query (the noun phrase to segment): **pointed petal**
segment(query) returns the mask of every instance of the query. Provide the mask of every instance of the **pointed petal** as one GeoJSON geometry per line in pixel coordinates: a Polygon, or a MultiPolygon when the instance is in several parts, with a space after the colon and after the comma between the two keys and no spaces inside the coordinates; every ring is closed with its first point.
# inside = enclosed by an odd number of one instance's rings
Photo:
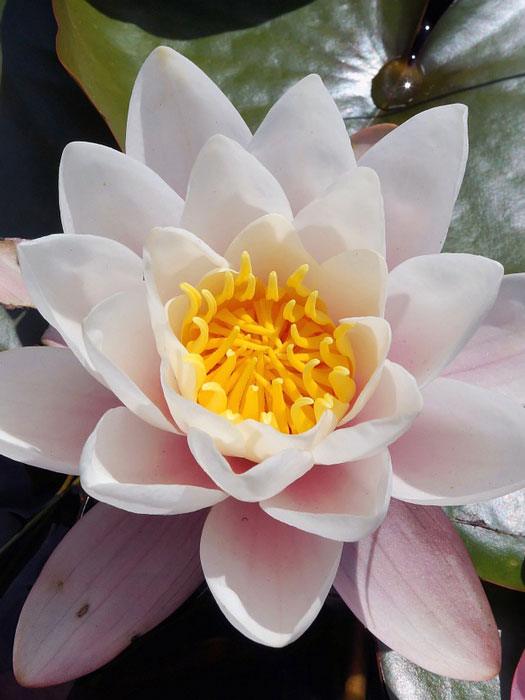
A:
{"type": "Polygon", "coordinates": [[[512,683],[511,698],[510,700],[525,700],[525,651],[524,651],[516,668],[512,683]]]}
{"type": "Polygon", "coordinates": [[[185,197],[189,173],[198,153],[206,141],[215,134],[223,134],[244,145],[248,144],[251,134],[243,119],[220,89],[193,63],[172,49],[161,45],[152,52],[141,67],[134,86],[130,102],[126,138],[126,150],[129,155],[145,163],[156,172],[181,196],[185,197]]]}
{"type": "Polygon", "coordinates": [[[318,75],[309,75],[290,88],[272,107],[255,133],[249,149],[274,175],[285,190],[294,212],[298,211],[311,201],[317,198],[345,172],[355,167],[355,160],[346,128],[336,105],[318,75]]]}
{"type": "Polygon", "coordinates": [[[377,528],[385,517],[390,499],[392,476],[390,459],[387,449],[369,459],[353,462],[348,462],[330,467],[316,466],[281,492],[271,498],[260,503],[260,507],[273,518],[292,526],[311,533],[337,541],[354,541],[365,537],[377,528]]]}
{"type": "Polygon", "coordinates": [[[361,129],[351,135],[351,141],[355,157],[358,162],[361,159],[367,151],[385,136],[395,129],[398,125],[391,123],[382,123],[361,129]]]}
{"type": "Polygon", "coordinates": [[[209,140],[200,152],[191,171],[187,195],[180,225],[198,235],[217,251],[223,253],[234,236],[244,229],[250,222],[267,213],[278,213],[291,220],[292,215],[289,203],[280,185],[270,172],[252,155],[236,142],[222,135],[216,135],[209,140]]]}
{"type": "Polygon", "coordinates": [[[424,385],[440,374],[443,369],[460,351],[476,330],[485,315],[495,302],[503,274],[503,268],[498,262],[484,257],[464,254],[423,255],[406,261],[390,273],[385,315],[392,328],[392,343],[390,359],[400,363],[416,377],[420,385],[424,385]]]}
{"type": "Polygon", "coordinates": [[[84,318],[97,303],[117,292],[133,288],[142,278],[141,259],[126,247],[115,241],[97,236],[85,235],[57,234],[21,243],[17,248],[24,281],[37,308],[47,321],[56,328],[79,359],[88,369],[92,369],[84,344],[81,323],[84,318]]]}
{"type": "Polygon", "coordinates": [[[82,454],[80,466],[81,483],[85,491],[93,497],[110,505],[137,513],[157,515],[169,515],[190,512],[213,505],[226,497],[196,463],[190,451],[185,437],[174,435],[150,426],[132,414],[123,406],[109,411],[102,417],[86,444],[82,454]]]}
{"type": "Polygon", "coordinates": [[[334,584],[338,592],[354,613],[376,637],[411,661],[434,673],[465,680],[485,680],[498,673],[501,657],[499,636],[489,605],[477,575],[462,542],[441,509],[415,506],[392,500],[386,520],[374,534],[358,543],[345,545],[339,571],[334,584]]]}
{"type": "Polygon", "coordinates": [[[196,461],[219,487],[240,501],[256,502],[272,497],[309,470],[313,465],[313,458],[310,452],[291,449],[283,451],[256,464],[243,460],[232,458],[228,461],[216,447],[212,438],[206,432],[193,428],[188,432],[188,441],[189,447],[196,461]]]}
{"type": "Polygon", "coordinates": [[[391,447],[394,475],[393,496],[410,502],[437,505],[455,505],[482,501],[509,493],[525,486],[525,411],[517,402],[500,394],[450,379],[439,378],[423,390],[424,406],[409,431],[391,447]]]}
{"type": "Polygon", "coordinates": [[[91,362],[112,392],[134,413],[148,423],[163,430],[174,431],[173,425],[165,399],[160,380],[160,357],[157,351],[149,317],[144,283],[138,283],[133,290],[118,293],[104,300],[93,309],[83,322],[84,340],[91,362]]]}
{"type": "Polygon", "coordinates": [[[67,144],[62,156],[59,173],[59,197],[62,223],[65,233],[93,234],[113,239],[127,246],[140,255],[147,235],[154,226],[173,226],[178,225],[184,202],[157,174],[138,161],[111,148],[91,143],[75,142],[67,144]]]}
{"type": "Polygon", "coordinates": [[[525,405],[525,273],[504,276],[496,302],[485,318],[479,328],[453,362],[446,368],[445,375],[458,380],[501,392],[525,405]]]}
{"type": "Polygon", "coordinates": [[[372,169],[358,167],[345,174],[325,193],[305,206],[295,217],[294,224],[305,247],[319,263],[346,250],[367,248],[374,250],[384,257],[385,253],[385,230],[383,204],[378,176],[372,169]]]}
{"type": "Polygon", "coordinates": [[[198,544],[204,516],[202,512],[170,517],[136,515],[98,503],[70,530],[52,554],[30,592],[19,619],[14,646],[14,669],[18,682],[24,686],[37,687],[53,685],[85,675],[111,660],[131,643],[136,636],[142,635],[157,625],[181,605],[203,580],[199,561],[198,544]]]}
{"type": "Polygon", "coordinates": [[[379,176],[384,200],[387,244],[387,260],[390,268],[409,258],[420,255],[440,252],[446,237],[452,214],[453,207],[462,182],[468,153],[467,108],[459,103],[428,109],[413,117],[384,137],[360,159],[360,165],[374,169],[379,176]]]}
{"type": "Polygon", "coordinates": [[[0,452],[10,458],[32,465],[64,473],[77,474],[81,451],[85,441],[104,412],[119,403],[115,397],[87,373],[69,349],[64,348],[25,347],[0,352],[0,452]]]}
{"type": "Polygon", "coordinates": [[[397,440],[410,426],[422,408],[422,398],[414,378],[402,367],[386,360],[379,383],[373,395],[356,419],[347,426],[339,428],[320,441],[313,450],[314,457],[316,464],[334,464],[366,458],[397,440]]]}
{"type": "Polygon", "coordinates": [[[266,515],[256,504],[243,503],[230,499],[213,507],[204,525],[201,542],[201,560],[206,580],[220,608],[230,622],[249,639],[274,647],[282,647],[298,638],[311,624],[319,612],[332,584],[339,562],[342,544],[312,535],[280,523],[266,515]]]}

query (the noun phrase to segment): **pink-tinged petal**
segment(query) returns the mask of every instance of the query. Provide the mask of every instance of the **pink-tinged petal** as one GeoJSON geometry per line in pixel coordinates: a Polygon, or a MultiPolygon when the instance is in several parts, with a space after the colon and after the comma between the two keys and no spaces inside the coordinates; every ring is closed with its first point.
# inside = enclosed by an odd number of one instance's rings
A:
{"type": "Polygon", "coordinates": [[[180,285],[183,281],[197,286],[204,276],[215,269],[228,267],[227,261],[219,255],[203,241],[192,233],[181,228],[154,228],[148,236],[144,248],[144,270],[151,321],[156,338],[159,351],[163,352],[166,329],[166,317],[165,304],[171,299],[181,294],[180,285]]]}
{"type": "Polygon", "coordinates": [[[397,125],[392,123],[384,123],[366,127],[360,130],[351,135],[351,142],[356,160],[359,161],[368,150],[397,127],[397,125]]]}
{"type": "Polygon", "coordinates": [[[456,358],[446,369],[445,376],[490,389],[495,389],[517,400],[525,406],[525,273],[504,276],[497,300],[477,331],[456,358]]]}
{"type": "Polygon", "coordinates": [[[378,253],[369,249],[355,249],[344,251],[322,263],[318,283],[320,297],[327,303],[330,315],[335,319],[353,316],[383,316],[384,312],[388,275],[385,259],[378,253]]]}
{"type": "Polygon", "coordinates": [[[269,171],[252,155],[236,142],[222,135],[216,135],[209,140],[200,152],[192,169],[188,186],[188,191],[180,225],[198,235],[217,251],[223,253],[234,236],[244,229],[251,222],[268,213],[278,213],[291,221],[292,215],[290,206],[281,186],[269,171]]]}
{"type": "Polygon", "coordinates": [[[468,153],[467,108],[459,103],[429,109],[416,115],[384,137],[368,150],[360,161],[360,165],[370,167],[379,175],[385,210],[387,254],[389,269],[409,258],[424,254],[440,252],[447,234],[454,204],[462,182],[468,153]]]}
{"type": "Polygon", "coordinates": [[[327,436],[314,447],[313,452],[316,464],[324,464],[331,465],[365,458],[388,446],[406,432],[422,408],[423,403],[421,394],[413,377],[401,366],[386,360],[378,386],[369,401],[354,421],[347,425],[339,428],[327,436]]]}
{"type": "Polygon", "coordinates": [[[117,293],[98,304],[83,321],[84,340],[91,362],[106,384],[122,403],[143,420],[162,430],[175,431],[164,396],[160,379],[160,357],[157,350],[149,316],[144,283],[138,283],[133,290],[117,293]]]}
{"type": "Polygon", "coordinates": [[[497,393],[450,379],[439,378],[423,390],[423,409],[410,428],[391,448],[394,475],[393,496],[409,502],[436,505],[455,505],[482,501],[509,493],[525,486],[525,410],[515,401],[497,393]]]}
{"type": "Polygon", "coordinates": [[[511,700],[525,700],[525,651],[524,651],[516,668],[513,679],[511,693],[511,700]]]}
{"type": "Polygon", "coordinates": [[[48,327],[42,336],[40,342],[44,345],[52,347],[67,347],[67,345],[63,338],[57,330],[57,329],[52,326],[48,326],[48,327]]]}
{"type": "Polygon", "coordinates": [[[116,150],[102,145],[82,142],[75,142],[67,145],[62,156],[59,173],[59,199],[61,216],[64,232],[97,235],[113,239],[127,246],[140,255],[147,235],[154,226],[173,226],[178,225],[184,202],[164,181],[160,176],[138,161],[116,150]]]}
{"type": "Polygon", "coordinates": [[[462,254],[439,254],[422,256],[407,260],[389,274],[388,295],[385,315],[392,328],[392,345],[389,358],[401,364],[415,376],[420,385],[424,385],[439,375],[446,365],[453,360],[476,330],[484,317],[496,300],[503,274],[503,268],[498,262],[481,256],[462,254]]]}
{"type": "Polygon", "coordinates": [[[204,525],[201,542],[201,562],[208,585],[220,608],[232,625],[250,639],[269,646],[281,647],[294,641],[308,628],[319,612],[332,584],[340,559],[342,544],[304,532],[280,523],[266,515],[258,506],[229,499],[213,507],[204,525]]]}
{"type": "Polygon", "coordinates": [[[142,266],[140,258],[128,248],[117,242],[109,239],[90,235],[55,234],[31,241],[25,241],[18,246],[18,253],[24,281],[36,307],[45,319],[59,331],[78,358],[89,370],[93,370],[84,345],[81,322],[96,304],[115,293],[133,288],[142,278],[142,266]]]}
{"type": "Polygon", "coordinates": [[[33,306],[32,302],[21,275],[16,249],[17,244],[23,239],[13,238],[0,239],[0,303],[5,306],[10,307],[24,307],[33,306]]]}
{"type": "Polygon", "coordinates": [[[374,534],[359,542],[345,545],[338,574],[334,584],[342,598],[367,628],[384,643],[413,662],[432,672],[459,679],[472,680],[487,680],[498,673],[501,659],[499,636],[487,599],[465,548],[450,522],[440,509],[415,506],[392,500],[386,520],[374,534]]]}
{"type": "Polygon", "coordinates": [[[383,204],[378,176],[371,168],[354,168],[336,181],[325,193],[305,206],[295,217],[294,224],[306,249],[320,262],[345,250],[360,249],[372,249],[385,256],[385,230],[383,204]]]}
{"type": "Polygon", "coordinates": [[[24,686],[39,687],[57,684],[85,675],[111,660],[130,644],[136,636],[142,635],[160,623],[183,603],[202,581],[202,572],[199,560],[198,545],[204,516],[204,512],[168,517],[148,516],[133,514],[98,503],[69,531],[48,560],[27,599],[19,619],[14,646],[14,669],[18,682],[24,686]]]}
{"type": "Polygon", "coordinates": [[[325,192],[341,175],[355,167],[355,160],[344,122],[334,101],[318,75],[309,75],[290,88],[272,107],[257,130],[250,145],[250,150],[273,174],[281,184],[295,213],[325,192]]]}
{"type": "Polygon", "coordinates": [[[61,348],[26,347],[0,352],[0,452],[12,459],[58,472],[77,474],[81,451],[85,441],[104,412],[118,404],[116,398],[88,374],[69,349],[61,348]]]}
{"type": "Polygon", "coordinates": [[[386,515],[390,498],[392,474],[389,452],[385,450],[368,459],[340,464],[329,467],[317,466],[275,496],[260,503],[260,507],[273,518],[299,529],[336,541],[355,541],[367,536],[378,527],[386,515]]]}
{"type": "Polygon", "coordinates": [[[193,427],[188,434],[188,445],[196,461],[215,483],[220,488],[238,500],[250,502],[255,502],[272,497],[311,469],[314,462],[310,452],[293,449],[287,449],[255,464],[245,459],[234,458],[226,459],[217,448],[209,434],[193,427]]]}
{"type": "Polygon", "coordinates": [[[249,143],[251,136],[250,130],[228,99],[199,67],[169,47],[161,46],[153,51],[141,67],[133,89],[129,107],[126,138],[126,150],[129,155],[145,163],[162,177],[176,192],[185,197],[189,173],[198,154],[205,142],[214,134],[223,134],[244,145],[249,143]]]}
{"type": "Polygon", "coordinates": [[[109,411],[103,416],[87,441],[82,454],[80,465],[81,482],[85,491],[93,497],[110,505],[133,512],[156,515],[171,515],[189,512],[205,508],[223,500],[226,496],[203,471],[195,461],[188,447],[186,437],[171,434],[148,425],[122,406],[109,411]]]}

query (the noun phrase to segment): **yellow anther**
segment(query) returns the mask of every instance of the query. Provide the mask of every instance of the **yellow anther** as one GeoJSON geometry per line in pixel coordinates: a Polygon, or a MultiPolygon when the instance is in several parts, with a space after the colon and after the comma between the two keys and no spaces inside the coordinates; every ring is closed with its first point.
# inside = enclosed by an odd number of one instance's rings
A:
{"type": "Polygon", "coordinates": [[[304,432],[309,429],[315,424],[311,417],[306,414],[305,408],[314,405],[314,400],[309,397],[301,397],[292,404],[290,411],[290,416],[293,429],[296,433],[304,432]]]}
{"type": "Polygon", "coordinates": [[[302,297],[308,296],[310,290],[301,283],[309,270],[309,265],[305,263],[296,269],[288,278],[286,284],[302,297]]]}
{"type": "Polygon", "coordinates": [[[348,358],[350,363],[352,377],[355,375],[355,358],[352,346],[348,338],[348,332],[353,326],[353,324],[346,323],[338,325],[334,332],[334,337],[338,351],[344,356],[348,358]]]}
{"type": "Polygon", "coordinates": [[[225,355],[227,350],[230,349],[240,332],[240,326],[235,326],[228,335],[211,354],[205,357],[204,361],[207,371],[210,371],[225,355]]]}
{"type": "Polygon", "coordinates": [[[199,333],[197,339],[187,342],[187,348],[190,352],[199,354],[204,351],[208,342],[209,335],[208,324],[204,319],[198,316],[194,316],[192,320],[194,325],[198,327],[199,333]]]}
{"type": "Polygon", "coordinates": [[[283,318],[291,323],[295,323],[305,316],[305,311],[303,307],[297,303],[295,299],[290,299],[286,304],[283,310],[283,318]]]}
{"type": "Polygon", "coordinates": [[[307,316],[320,325],[333,325],[333,323],[329,316],[322,311],[316,308],[319,292],[316,290],[309,293],[304,309],[306,316],[307,316]]]}
{"type": "Polygon", "coordinates": [[[265,425],[269,425],[275,429],[275,430],[279,430],[279,426],[273,412],[269,411],[270,412],[261,412],[259,420],[265,425]]]}
{"type": "Polygon", "coordinates": [[[323,397],[319,397],[314,400],[314,412],[316,421],[319,421],[324,412],[333,408],[333,398],[329,394],[325,394],[323,397]]]}
{"type": "Polygon", "coordinates": [[[338,353],[331,352],[334,344],[334,339],[327,335],[321,342],[319,348],[321,359],[328,367],[334,368],[338,365],[345,365],[350,363],[350,359],[338,353]]]}
{"type": "Polygon", "coordinates": [[[189,307],[185,315],[182,325],[183,331],[192,321],[194,316],[198,314],[201,304],[201,295],[199,291],[189,283],[181,283],[180,288],[188,299],[189,307]]]}
{"type": "Polygon", "coordinates": [[[211,291],[205,288],[201,290],[202,297],[203,296],[207,306],[207,310],[203,317],[208,325],[217,312],[217,302],[211,291]]]}
{"type": "Polygon", "coordinates": [[[220,306],[227,301],[231,300],[233,297],[235,289],[235,283],[233,275],[231,271],[227,270],[224,274],[224,281],[223,288],[219,294],[216,297],[217,306],[220,306]]]}
{"type": "Polygon", "coordinates": [[[195,392],[199,391],[198,390],[204,382],[206,377],[206,370],[202,356],[198,354],[189,353],[182,358],[184,362],[191,365],[194,369],[195,375],[195,392]]]}
{"type": "Polygon", "coordinates": [[[350,374],[350,372],[348,368],[341,366],[337,366],[330,372],[329,377],[330,383],[335,393],[335,396],[341,401],[345,403],[349,403],[355,394],[356,385],[350,374]]]}
{"type": "Polygon", "coordinates": [[[287,345],[286,349],[287,357],[288,361],[293,368],[302,373],[306,364],[300,360],[297,355],[295,355],[293,351],[295,347],[293,343],[287,345]]]}
{"type": "Polygon", "coordinates": [[[278,302],[280,297],[278,283],[278,277],[276,271],[271,271],[268,276],[267,286],[266,290],[265,297],[268,301],[278,302]]]}
{"type": "Polygon", "coordinates": [[[233,412],[230,408],[225,410],[222,415],[226,418],[231,422],[235,424],[240,422],[243,420],[242,416],[238,413],[233,412]]]}
{"type": "Polygon", "coordinates": [[[202,386],[198,394],[198,399],[199,403],[215,413],[222,413],[227,409],[228,401],[226,393],[223,387],[218,382],[205,382],[202,386]]]}
{"type": "Polygon", "coordinates": [[[246,251],[241,252],[240,264],[240,268],[235,283],[236,286],[239,286],[246,282],[252,273],[252,268],[250,254],[246,251]]]}
{"type": "Polygon", "coordinates": [[[251,384],[246,391],[241,412],[244,419],[258,420],[260,415],[259,398],[259,387],[255,384],[251,384]]]}
{"type": "Polygon", "coordinates": [[[314,368],[320,364],[320,359],[315,358],[308,361],[304,367],[302,374],[304,385],[308,393],[313,397],[317,397],[321,392],[320,388],[316,382],[313,378],[312,373],[314,368]]]}
{"type": "Polygon", "coordinates": [[[251,357],[246,362],[237,381],[230,392],[229,397],[228,406],[235,412],[239,412],[241,401],[244,395],[246,387],[251,380],[255,369],[255,365],[257,361],[255,357],[251,357]]]}
{"type": "Polygon", "coordinates": [[[271,387],[271,408],[281,431],[286,433],[289,432],[288,427],[286,405],[283,390],[284,380],[280,377],[272,380],[271,387]]]}
{"type": "MultiPolygon", "coordinates": [[[[225,354],[227,359],[213,372],[209,375],[211,380],[224,385],[235,369],[237,359],[235,353],[232,349],[228,349],[225,354]]],[[[204,361],[201,362],[204,369],[205,369],[204,361]]]]}
{"type": "Polygon", "coordinates": [[[251,272],[247,279],[245,289],[239,293],[237,297],[240,301],[252,300],[256,289],[256,278],[251,272]]]}

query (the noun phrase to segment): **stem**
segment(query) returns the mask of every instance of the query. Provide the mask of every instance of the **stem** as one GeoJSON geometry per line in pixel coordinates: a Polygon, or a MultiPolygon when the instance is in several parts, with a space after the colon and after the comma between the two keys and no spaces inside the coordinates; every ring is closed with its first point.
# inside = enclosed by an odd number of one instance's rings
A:
{"type": "Polygon", "coordinates": [[[365,644],[365,630],[362,624],[357,619],[355,623],[352,647],[353,653],[348,676],[345,685],[343,700],[365,700],[367,684],[365,644]]]}

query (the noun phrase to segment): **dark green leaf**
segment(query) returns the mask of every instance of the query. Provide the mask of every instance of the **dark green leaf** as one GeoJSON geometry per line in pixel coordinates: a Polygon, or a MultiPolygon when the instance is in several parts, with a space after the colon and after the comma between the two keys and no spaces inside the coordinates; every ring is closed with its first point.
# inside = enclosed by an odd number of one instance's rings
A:
{"type": "Polygon", "coordinates": [[[447,513],[464,541],[481,578],[494,583],[521,591],[525,591],[525,489],[479,504],[446,508],[447,513]]]}

